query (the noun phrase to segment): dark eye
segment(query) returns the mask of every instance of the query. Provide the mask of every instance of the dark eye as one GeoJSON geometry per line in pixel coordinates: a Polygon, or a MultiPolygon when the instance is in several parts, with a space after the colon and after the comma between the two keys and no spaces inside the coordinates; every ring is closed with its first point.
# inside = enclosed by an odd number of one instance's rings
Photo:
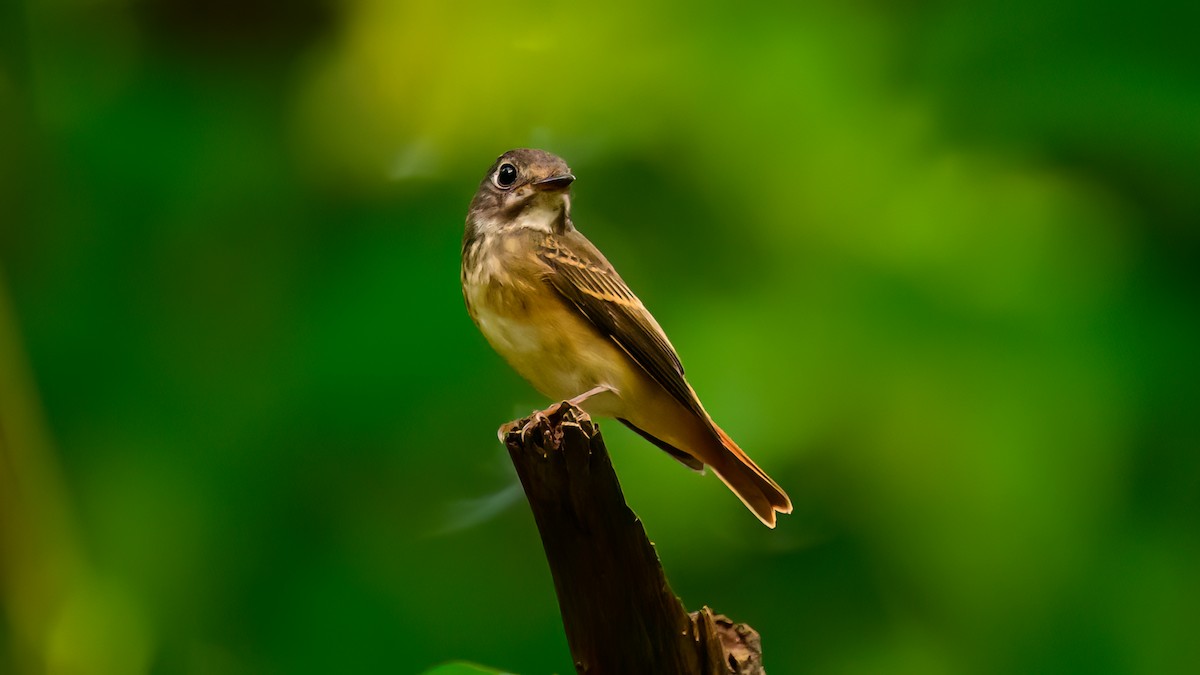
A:
{"type": "Polygon", "coordinates": [[[516,182],[518,173],[516,167],[508,163],[501,165],[496,175],[496,182],[499,187],[510,187],[516,182]]]}

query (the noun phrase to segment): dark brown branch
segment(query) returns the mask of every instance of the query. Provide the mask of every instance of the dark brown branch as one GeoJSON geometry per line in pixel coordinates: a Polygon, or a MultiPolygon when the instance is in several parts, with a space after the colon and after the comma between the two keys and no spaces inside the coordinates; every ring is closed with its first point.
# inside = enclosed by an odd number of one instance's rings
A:
{"type": "Polygon", "coordinates": [[[586,413],[564,402],[547,417],[539,415],[512,424],[504,439],[532,509],[553,577],[568,641],[577,672],[592,675],[680,674],[685,675],[763,675],[759,637],[752,628],[715,615],[706,607],[690,615],[670,589],[660,563],[638,517],[627,507],[600,433],[586,413]]]}

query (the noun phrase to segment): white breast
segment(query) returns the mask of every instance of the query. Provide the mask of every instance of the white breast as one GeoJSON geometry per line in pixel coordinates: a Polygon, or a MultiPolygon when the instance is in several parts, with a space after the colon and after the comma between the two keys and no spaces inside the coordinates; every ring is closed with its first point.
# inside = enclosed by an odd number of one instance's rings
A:
{"type": "Polygon", "coordinates": [[[491,312],[485,307],[479,307],[476,312],[476,318],[480,330],[497,351],[505,356],[534,355],[544,350],[545,346],[538,330],[527,322],[517,320],[491,312]]]}

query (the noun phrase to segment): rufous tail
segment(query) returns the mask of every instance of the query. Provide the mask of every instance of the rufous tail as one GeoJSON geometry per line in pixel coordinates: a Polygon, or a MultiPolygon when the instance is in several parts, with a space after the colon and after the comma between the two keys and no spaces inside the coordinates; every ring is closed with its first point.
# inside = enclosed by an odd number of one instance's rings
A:
{"type": "Polygon", "coordinates": [[[721,459],[716,463],[709,463],[717,475],[766,526],[774,528],[776,524],[776,513],[791,513],[792,505],[788,496],[770,477],[751,460],[729,436],[714,423],[711,424],[717,440],[725,451],[713,454],[721,459]]]}

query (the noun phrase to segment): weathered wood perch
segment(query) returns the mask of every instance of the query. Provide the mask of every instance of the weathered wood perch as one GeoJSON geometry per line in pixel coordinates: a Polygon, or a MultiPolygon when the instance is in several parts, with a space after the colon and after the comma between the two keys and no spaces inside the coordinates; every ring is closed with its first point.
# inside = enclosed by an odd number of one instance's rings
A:
{"type": "Polygon", "coordinates": [[[582,410],[563,402],[547,416],[536,415],[505,426],[504,441],[518,473],[539,530],[554,582],[569,646],[578,672],[590,675],[764,675],[759,634],[747,625],[734,623],[705,607],[689,615],[669,586],[656,553],[636,515],[627,506],[597,426],[582,410]]]}

